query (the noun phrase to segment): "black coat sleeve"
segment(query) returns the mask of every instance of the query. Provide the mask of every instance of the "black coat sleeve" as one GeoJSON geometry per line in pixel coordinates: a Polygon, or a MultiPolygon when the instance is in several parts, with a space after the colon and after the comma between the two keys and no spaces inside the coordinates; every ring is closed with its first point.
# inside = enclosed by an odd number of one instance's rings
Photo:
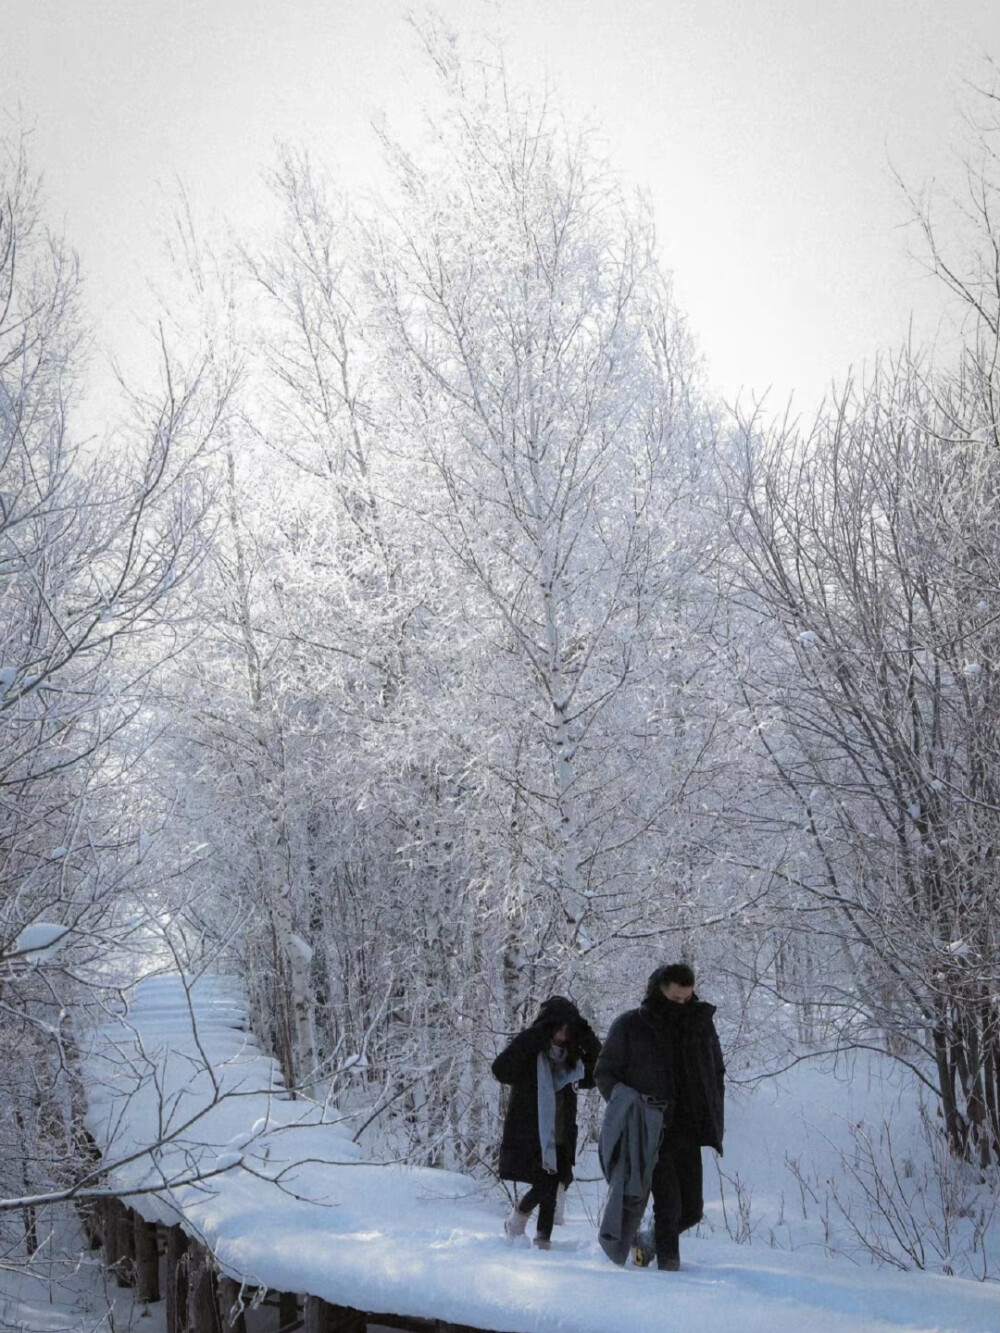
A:
{"type": "Polygon", "coordinates": [[[716,1083],[720,1104],[724,1098],[725,1082],[725,1064],[720,1042],[713,1023],[711,1031],[711,1037],[716,1076],[716,1083]]]}
{"type": "Polygon", "coordinates": [[[584,1066],[584,1077],[580,1082],[579,1086],[584,1089],[593,1087],[595,1082],[594,1073],[596,1064],[602,1048],[601,1042],[589,1024],[582,1023],[577,1027],[576,1038],[580,1058],[584,1066]]]}
{"type": "Polygon", "coordinates": [[[538,1053],[548,1041],[548,1033],[541,1028],[531,1027],[517,1034],[504,1050],[499,1053],[492,1065],[492,1072],[499,1082],[506,1084],[515,1084],[529,1077],[534,1068],[538,1053]]]}
{"type": "Polygon", "coordinates": [[[594,1079],[603,1098],[608,1102],[617,1083],[626,1081],[625,1076],[629,1061],[628,1027],[625,1014],[613,1022],[597,1059],[594,1074],[594,1079]]]}

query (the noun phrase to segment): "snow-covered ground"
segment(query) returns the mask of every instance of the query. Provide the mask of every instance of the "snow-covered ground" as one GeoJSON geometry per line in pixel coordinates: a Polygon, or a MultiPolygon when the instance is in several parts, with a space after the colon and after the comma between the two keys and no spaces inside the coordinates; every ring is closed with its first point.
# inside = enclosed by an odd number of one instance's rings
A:
{"type": "Polygon", "coordinates": [[[0,1255],[0,1330],[22,1333],[62,1333],[66,1330],[83,1333],[164,1333],[165,1321],[162,1306],[144,1308],[134,1301],[131,1288],[118,1288],[102,1263],[100,1251],[86,1250],[72,1210],[42,1210],[37,1218],[42,1248],[32,1261],[29,1271],[19,1271],[17,1252],[0,1255]]]}
{"type": "Polygon", "coordinates": [[[966,1276],[1000,1278],[1000,1201],[993,1190],[1000,1182],[996,1169],[986,1184],[979,1169],[951,1158],[927,1096],[912,1073],[899,1064],[870,1052],[805,1061],[783,1074],[756,1082],[751,1093],[731,1087],[725,1158],[716,1162],[706,1153],[706,1222],[754,1248],[767,1247],[845,1256],[865,1266],[878,1257],[891,1263],[966,1276]]]}
{"type": "MultiPolygon", "coordinates": [[[[117,1186],[165,1185],[157,1196],[137,1196],[133,1204],[149,1218],[177,1221],[210,1243],[223,1269],[253,1287],[312,1293],[332,1302],[369,1310],[434,1317],[507,1333],[661,1333],[668,1310],[670,1327],[706,1333],[763,1330],[771,1333],[845,1333],[914,1330],[995,1333],[1000,1326],[1000,1286],[961,1277],[872,1266],[871,1255],[823,1191],[846,1150],[864,1168],[852,1125],[879,1124],[885,1109],[904,1179],[919,1181],[913,1118],[901,1114],[901,1088],[881,1079],[870,1064],[792,1071],[734,1099],[721,1178],[706,1152],[706,1223],[683,1241],[681,1273],[613,1268],[597,1246],[592,1217],[600,1205],[600,1184],[584,1179],[571,1190],[569,1219],[548,1253],[504,1241],[501,1230],[505,1204],[500,1192],[459,1174],[367,1161],[332,1111],[282,1099],[277,1072],[245,1030],[245,1007],[232,981],[206,977],[188,994],[178,978],[163,977],[140,984],[128,1016],[129,1031],[109,1024],[89,1060],[92,1130],[110,1157],[131,1155],[159,1131],[171,1139],[154,1161],[140,1155],[114,1171],[117,1186]],[[219,1172],[206,1181],[190,1179],[199,1171],[219,1172]],[[222,1094],[201,1118],[191,1118],[222,1094]]],[[[583,1158],[579,1176],[589,1176],[592,1158],[583,1158]]]]}

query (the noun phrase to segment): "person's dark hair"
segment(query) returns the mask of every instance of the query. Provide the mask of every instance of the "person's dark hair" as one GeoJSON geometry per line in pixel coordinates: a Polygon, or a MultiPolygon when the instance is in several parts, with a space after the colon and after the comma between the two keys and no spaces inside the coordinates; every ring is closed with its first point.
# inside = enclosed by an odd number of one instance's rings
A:
{"type": "Polygon", "coordinates": [[[693,987],[695,983],[695,974],[692,968],[686,963],[681,962],[668,965],[662,969],[659,981],[659,986],[666,986],[672,983],[682,987],[693,987]]]}
{"type": "Polygon", "coordinates": [[[581,1016],[577,1007],[572,1001],[565,997],[556,994],[547,998],[541,1005],[533,1024],[550,1026],[555,1029],[565,1024],[576,1027],[581,1021],[581,1016]]]}
{"type": "Polygon", "coordinates": [[[653,998],[664,987],[668,986],[672,982],[683,987],[693,987],[695,983],[695,975],[693,970],[688,964],[681,962],[658,967],[649,977],[646,992],[646,999],[653,998]]]}

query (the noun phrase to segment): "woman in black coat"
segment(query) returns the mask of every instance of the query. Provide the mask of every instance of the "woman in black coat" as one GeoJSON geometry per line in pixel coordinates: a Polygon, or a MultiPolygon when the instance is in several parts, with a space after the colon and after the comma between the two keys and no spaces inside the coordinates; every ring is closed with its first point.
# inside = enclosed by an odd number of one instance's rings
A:
{"type": "Polygon", "coordinates": [[[549,1248],[558,1188],[571,1184],[577,1138],[576,1087],[593,1087],[593,1072],[601,1042],[570,1000],[554,995],[543,1003],[532,1025],[517,1035],[492,1063],[495,1077],[510,1088],[500,1148],[499,1171],[501,1179],[528,1183],[530,1188],[505,1221],[505,1233],[511,1238],[522,1235],[531,1212],[538,1206],[535,1242],[540,1248],[549,1248]]]}

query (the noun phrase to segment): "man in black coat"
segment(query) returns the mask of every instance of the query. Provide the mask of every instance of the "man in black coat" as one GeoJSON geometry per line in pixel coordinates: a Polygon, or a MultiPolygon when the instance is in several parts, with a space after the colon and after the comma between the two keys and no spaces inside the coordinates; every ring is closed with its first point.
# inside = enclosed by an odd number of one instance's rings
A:
{"type": "Polygon", "coordinates": [[[554,995],[543,1003],[532,1025],[518,1034],[496,1058],[491,1069],[497,1079],[511,1088],[504,1121],[499,1160],[500,1179],[527,1183],[531,1186],[505,1221],[505,1232],[511,1239],[523,1234],[530,1213],[538,1206],[535,1241],[538,1248],[549,1249],[558,1188],[571,1184],[577,1138],[576,1087],[592,1087],[595,1062],[600,1050],[600,1041],[570,1000],[554,995]]]}
{"type": "Polygon", "coordinates": [[[697,1224],[703,1213],[701,1146],[712,1146],[721,1156],[724,1130],[724,1062],[713,1020],[715,1008],[694,995],[694,972],[687,964],[679,963],[659,968],[650,976],[642,1005],[619,1016],[612,1024],[596,1065],[595,1081],[607,1102],[616,1084],[625,1083],[664,1111],[663,1128],[652,1178],[655,1246],[659,1270],[674,1271],[679,1268],[679,1233],[697,1224]]]}

